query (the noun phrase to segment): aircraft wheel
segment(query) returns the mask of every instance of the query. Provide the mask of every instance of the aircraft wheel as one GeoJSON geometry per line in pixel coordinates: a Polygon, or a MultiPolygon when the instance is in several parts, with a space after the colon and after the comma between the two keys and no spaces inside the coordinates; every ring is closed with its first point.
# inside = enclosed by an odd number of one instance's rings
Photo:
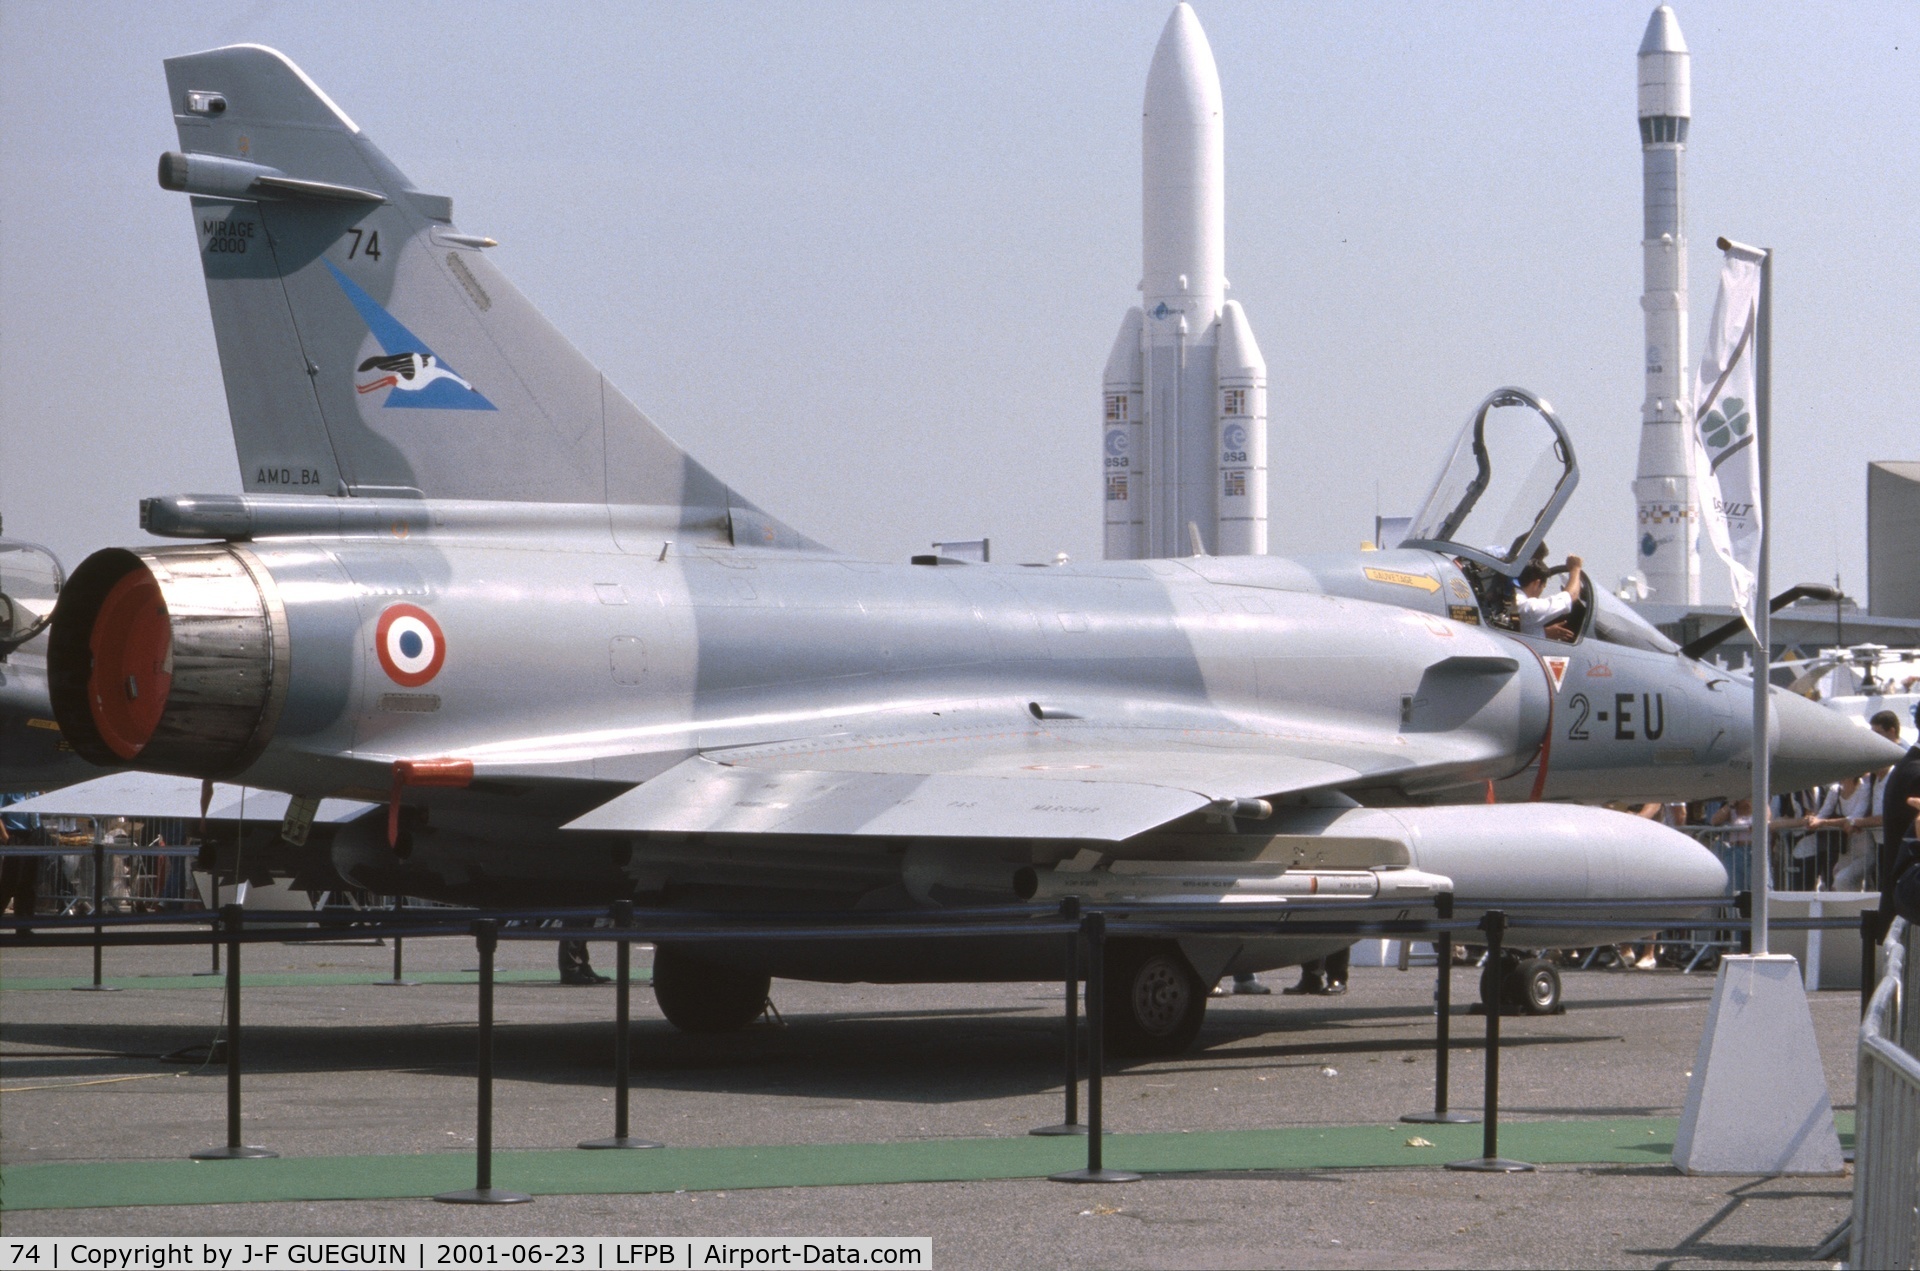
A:
{"type": "Polygon", "coordinates": [[[664,1015],[676,1028],[689,1033],[718,1033],[742,1029],[760,1016],[767,1002],[771,978],[768,974],[743,971],[707,962],[669,945],[656,948],[652,973],[655,1000],[664,1015]]]}
{"type": "Polygon", "coordinates": [[[1497,992],[1499,1009],[1506,1015],[1549,1015],[1563,1011],[1561,980],[1557,970],[1548,960],[1537,958],[1519,958],[1509,955],[1504,957],[1498,967],[1491,965],[1483,968],[1480,983],[1480,995],[1483,1008],[1494,1009],[1497,992]]]}
{"type": "Polygon", "coordinates": [[[1108,945],[1104,1002],[1106,1049],[1121,1056],[1165,1056],[1181,1053],[1191,1045],[1203,1021],[1208,991],[1176,943],[1159,941],[1117,940],[1108,945]]]}
{"type": "Polygon", "coordinates": [[[1557,969],[1548,961],[1536,958],[1520,962],[1509,980],[1509,991],[1518,998],[1521,1009],[1528,1015],[1550,1015],[1563,1011],[1561,979],[1557,969]]]}

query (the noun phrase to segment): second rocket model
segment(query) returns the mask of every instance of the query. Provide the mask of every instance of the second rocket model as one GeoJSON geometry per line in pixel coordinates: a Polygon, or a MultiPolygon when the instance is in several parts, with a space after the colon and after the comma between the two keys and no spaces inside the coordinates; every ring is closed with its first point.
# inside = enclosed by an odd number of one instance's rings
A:
{"type": "Polygon", "coordinates": [[[1684,163],[1691,114],[1690,55],[1672,8],[1662,4],[1653,12],[1638,52],[1638,119],[1643,157],[1644,224],[1643,239],[1646,379],[1637,475],[1633,488],[1637,507],[1636,556],[1653,601],[1692,605],[1700,603],[1698,495],[1688,461],[1689,424],[1687,243],[1685,230],[1684,163]]]}
{"type": "Polygon", "coordinates": [[[1190,5],[1176,6],[1160,37],[1148,74],[1143,113],[1143,306],[1128,311],[1104,374],[1103,446],[1106,559],[1135,559],[1208,554],[1264,554],[1267,549],[1266,428],[1266,366],[1242,307],[1225,299],[1223,97],[1211,48],[1190,5]]]}

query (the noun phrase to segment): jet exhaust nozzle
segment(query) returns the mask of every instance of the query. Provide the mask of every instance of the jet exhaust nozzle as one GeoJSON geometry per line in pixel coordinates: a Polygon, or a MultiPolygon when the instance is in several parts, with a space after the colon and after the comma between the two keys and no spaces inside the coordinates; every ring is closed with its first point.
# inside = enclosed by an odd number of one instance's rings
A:
{"type": "Polygon", "coordinates": [[[55,608],[48,649],[48,682],[55,717],[74,750],[93,763],[208,778],[230,775],[246,768],[267,746],[285,700],[290,666],[287,618],[272,579],[250,552],[230,544],[146,550],[107,549],[93,554],[74,572],[55,608]]]}

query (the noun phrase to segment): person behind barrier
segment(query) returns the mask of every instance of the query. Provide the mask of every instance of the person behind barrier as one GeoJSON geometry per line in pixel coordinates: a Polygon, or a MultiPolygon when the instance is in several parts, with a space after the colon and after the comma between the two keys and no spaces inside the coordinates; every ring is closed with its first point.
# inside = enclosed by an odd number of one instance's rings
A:
{"type": "MultiPolygon", "coordinates": [[[[1879,852],[1880,913],[1887,914],[1895,913],[1894,894],[1900,876],[1899,858],[1902,847],[1912,831],[1916,815],[1911,799],[1920,793],[1920,744],[1916,744],[1889,772],[1884,782],[1882,798],[1882,834],[1879,852]]],[[[1920,702],[1914,708],[1915,722],[1920,724],[1920,702]]]]}
{"type": "Polygon", "coordinates": [[[563,984],[573,986],[585,986],[609,983],[612,978],[595,971],[591,964],[587,941],[582,938],[557,941],[557,956],[560,979],[563,984]]]}
{"type": "Polygon", "coordinates": [[[1347,993],[1351,950],[1349,947],[1303,964],[1301,979],[1296,985],[1283,989],[1285,995],[1296,995],[1338,996],[1347,993]]]}
{"type": "MultiPolygon", "coordinates": [[[[10,905],[15,918],[30,919],[37,911],[40,856],[10,855],[0,859],[0,913],[10,905]]],[[[34,814],[9,812],[0,815],[0,845],[27,846],[37,837],[38,819],[34,814]]],[[[0,795],[0,808],[23,801],[34,796],[16,793],[0,795]]],[[[28,933],[28,928],[19,928],[22,934],[28,933]]]]}
{"type": "Polygon", "coordinates": [[[1216,982],[1209,996],[1218,997],[1233,995],[1251,995],[1262,996],[1272,993],[1269,987],[1260,983],[1253,972],[1241,972],[1233,975],[1230,989],[1224,986],[1224,982],[1216,982]]]}
{"type": "MultiPolygon", "coordinates": [[[[1906,920],[1911,924],[1920,924],[1920,869],[1911,868],[1920,856],[1920,844],[1910,835],[1902,841],[1894,868],[1894,884],[1882,886],[1883,906],[1888,896],[1894,897],[1890,912],[1906,920]]],[[[1909,819],[1920,814],[1920,796],[1911,796],[1906,801],[1909,819]]]]}
{"type": "MultiPolygon", "coordinates": [[[[1688,825],[1689,809],[1685,803],[1667,803],[1651,802],[1636,806],[1624,805],[1610,805],[1621,811],[1671,827],[1688,825]]],[[[1658,969],[1658,942],[1649,940],[1643,944],[1625,942],[1614,946],[1615,955],[1621,968],[1644,970],[1658,969]]]]}
{"type": "Polygon", "coordinates": [[[1778,793],[1772,796],[1769,828],[1788,848],[1782,880],[1789,890],[1815,890],[1821,876],[1823,862],[1821,856],[1821,810],[1830,807],[1832,787],[1817,787],[1813,789],[1778,793]]]}
{"type": "MultiPolygon", "coordinates": [[[[1833,863],[1829,884],[1835,891],[1863,889],[1875,861],[1882,823],[1881,792],[1892,768],[1888,768],[1843,782],[1835,790],[1833,811],[1822,813],[1836,819],[1820,821],[1821,827],[1839,829],[1844,835],[1844,847],[1833,863]]],[[[1897,742],[1899,738],[1899,719],[1893,711],[1883,710],[1873,716],[1868,725],[1874,732],[1888,740],[1897,742]]]]}

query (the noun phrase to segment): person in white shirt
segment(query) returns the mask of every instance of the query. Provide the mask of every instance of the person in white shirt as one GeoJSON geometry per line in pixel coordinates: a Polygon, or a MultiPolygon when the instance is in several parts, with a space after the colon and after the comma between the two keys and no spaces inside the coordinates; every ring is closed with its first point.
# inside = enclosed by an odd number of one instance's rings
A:
{"type": "MultiPolygon", "coordinates": [[[[1832,875],[1832,890],[1862,890],[1877,860],[1881,822],[1880,805],[1889,768],[1835,786],[1831,811],[1824,805],[1819,815],[1835,819],[1821,821],[1822,826],[1842,829],[1846,836],[1845,849],[1835,862],[1832,875]]],[[[1893,712],[1882,710],[1871,719],[1870,726],[1875,732],[1891,741],[1899,741],[1899,719],[1893,712]]]]}
{"type": "Polygon", "coordinates": [[[1570,555],[1566,560],[1567,580],[1563,591],[1549,598],[1542,595],[1551,572],[1539,559],[1528,563],[1519,576],[1519,594],[1515,601],[1522,635],[1571,643],[1576,635],[1564,622],[1581,598],[1583,584],[1582,557],[1570,555]]]}

